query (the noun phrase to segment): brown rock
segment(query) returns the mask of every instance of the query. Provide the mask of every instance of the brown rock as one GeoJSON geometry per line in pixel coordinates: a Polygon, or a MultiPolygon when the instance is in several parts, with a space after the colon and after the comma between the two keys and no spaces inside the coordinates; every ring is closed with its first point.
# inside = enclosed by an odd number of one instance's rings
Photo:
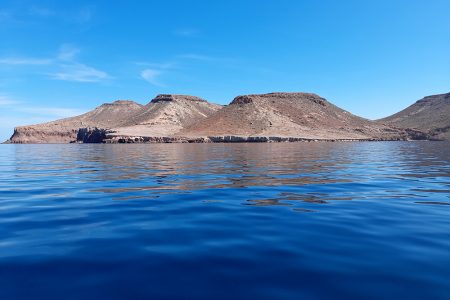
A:
{"type": "Polygon", "coordinates": [[[426,132],[430,134],[431,138],[436,139],[450,140],[450,93],[435,95],[425,97],[403,110],[391,116],[378,120],[381,123],[394,125],[403,128],[411,128],[426,132]]]}
{"type": "Polygon", "coordinates": [[[205,118],[209,117],[217,111],[223,106],[210,103],[203,99],[194,96],[184,95],[157,95],[154,99],[121,125],[114,128],[115,133],[110,135],[125,136],[158,137],[173,135],[184,128],[192,125],[205,118]]]}
{"type": "Polygon", "coordinates": [[[106,103],[85,114],[79,116],[63,119],[41,124],[16,127],[13,134],[8,142],[15,143],[69,143],[76,140],[79,128],[86,127],[98,127],[107,128],[119,126],[129,119],[133,115],[140,110],[143,106],[132,101],[124,100],[119,100],[112,103],[106,103]]]}
{"type": "Polygon", "coordinates": [[[209,117],[180,131],[177,135],[186,136],[227,136],[252,137],[273,137],[301,139],[340,140],[362,140],[373,139],[377,140],[408,139],[409,135],[406,131],[381,124],[356,116],[332,104],[325,99],[315,94],[307,93],[271,93],[267,94],[238,96],[230,104],[209,117]]]}

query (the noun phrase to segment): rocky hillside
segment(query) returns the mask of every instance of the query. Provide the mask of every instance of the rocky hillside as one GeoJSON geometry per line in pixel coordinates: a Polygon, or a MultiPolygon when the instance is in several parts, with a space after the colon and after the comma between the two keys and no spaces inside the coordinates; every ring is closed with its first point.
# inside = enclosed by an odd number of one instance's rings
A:
{"type": "Polygon", "coordinates": [[[112,103],[106,103],[87,113],[77,116],[41,124],[16,127],[13,134],[8,142],[15,143],[68,143],[76,140],[79,128],[86,127],[97,127],[108,128],[120,126],[127,121],[144,107],[132,101],[124,100],[119,100],[112,103]]]}
{"type": "MultiPolygon", "coordinates": [[[[354,115],[334,105],[318,95],[309,93],[270,93],[268,94],[237,96],[228,106],[212,104],[201,98],[185,95],[159,95],[145,106],[129,101],[118,101],[108,104],[104,104],[92,111],[79,116],[36,125],[17,127],[9,142],[15,143],[66,143],[75,141],[86,142],[132,143],[137,142],[248,142],[317,140],[386,140],[427,139],[427,135],[415,130],[394,122],[375,122],[354,115]]],[[[425,127],[429,130],[445,130],[440,127],[425,127]]],[[[448,113],[443,112],[441,116],[444,120],[448,113]]],[[[438,102],[448,103],[445,97],[438,102]]]]}
{"type": "Polygon", "coordinates": [[[408,132],[358,117],[334,105],[318,95],[309,93],[270,93],[267,94],[238,96],[227,106],[213,115],[181,131],[178,135],[185,136],[225,136],[229,135],[241,136],[290,137],[312,139],[402,139],[408,138],[408,132]]]}
{"type": "Polygon", "coordinates": [[[414,128],[422,131],[429,132],[432,137],[436,139],[441,139],[450,140],[450,93],[435,95],[425,97],[403,110],[391,116],[379,120],[380,123],[389,124],[404,128],[414,128]]]}
{"type": "Polygon", "coordinates": [[[167,95],[159,95],[135,114],[131,116],[128,120],[119,126],[113,127],[113,135],[120,136],[132,136],[155,137],[169,136],[178,132],[184,128],[192,125],[210,116],[223,107],[222,106],[210,103],[203,99],[197,97],[186,95],[167,95]]]}

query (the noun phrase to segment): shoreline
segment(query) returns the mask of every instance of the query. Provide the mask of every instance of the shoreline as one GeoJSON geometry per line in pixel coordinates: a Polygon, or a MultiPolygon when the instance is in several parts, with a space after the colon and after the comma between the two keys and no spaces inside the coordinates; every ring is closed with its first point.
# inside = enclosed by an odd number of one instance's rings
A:
{"type": "Polygon", "coordinates": [[[250,144],[267,143],[316,143],[320,142],[331,143],[337,143],[341,142],[345,143],[352,142],[445,142],[445,140],[433,139],[402,139],[398,138],[394,139],[379,139],[375,138],[365,139],[321,139],[292,137],[269,137],[259,136],[255,137],[229,136],[190,137],[125,137],[121,136],[106,139],[94,142],[72,141],[68,143],[58,143],[46,142],[38,143],[34,142],[30,143],[6,141],[0,144],[33,145],[40,145],[45,144],[50,145],[73,144],[217,144],[246,143],[250,144]]]}

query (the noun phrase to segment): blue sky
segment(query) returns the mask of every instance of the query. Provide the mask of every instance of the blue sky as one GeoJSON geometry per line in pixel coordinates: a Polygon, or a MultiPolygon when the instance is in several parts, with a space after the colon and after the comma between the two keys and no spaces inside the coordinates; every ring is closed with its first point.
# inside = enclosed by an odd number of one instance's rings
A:
{"type": "Polygon", "coordinates": [[[4,140],[9,137],[15,125],[24,125],[69,116],[87,111],[103,103],[119,99],[131,99],[145,104],[159,93],[179,93],[196,95],[217,103],[228,104],[235,95],[279,91],[301,91],[317,93],[339,106],[361,116],[372,119],[385,116],[400,110],[426,95],[450,92],[450,1],[443,0],[413,1],[299,1],[291,0],[263,1],[242,0],[214,1],[47,1],[0,0],[0,139],[4,140]]]}

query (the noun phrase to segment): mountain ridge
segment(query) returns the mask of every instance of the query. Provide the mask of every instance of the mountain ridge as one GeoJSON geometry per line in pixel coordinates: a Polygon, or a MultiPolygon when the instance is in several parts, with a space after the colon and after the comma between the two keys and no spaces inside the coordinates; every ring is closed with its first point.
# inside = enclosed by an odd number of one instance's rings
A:
{"type": "MultiPolygon", "coordinates": [[[[274,93],[241,95],[234,98],[229,104],[224,106],[211,103],[202,98],[190,95],[168,94],[159,94],[144,106],[130,100],[118,100],[111,103],[105,103],[82,115],[40,124],[16,127],[9,143],[57,143],[82,142],[108,142],[112,143],[133,142],[257,142],[319,140],[396,140],[429,139],[433,134],[432,130],[442,131],[446,128],[434,127],[425,131],[414,127],[400,126],[388,118],[372,121],[352,114],[314,93],[292,92],[272,92],[274,93]]],[[[415,102],[420,104],[437,101],[432,100],[436,95],[415,102]]]]}
{"type": "Polygon", "coordinates": [[[391,139],[402,138],[407,133],[354,115],[338,107],[316,94],[310,93],[293,93],[277,92],[275,93],[242,95],[235,97],[231,103],[215,114],[181,131],[179,135],[194,136],[225,136],[229,135],[244,136],[272,136],[288,138],[326,139],[391,139]]]}

